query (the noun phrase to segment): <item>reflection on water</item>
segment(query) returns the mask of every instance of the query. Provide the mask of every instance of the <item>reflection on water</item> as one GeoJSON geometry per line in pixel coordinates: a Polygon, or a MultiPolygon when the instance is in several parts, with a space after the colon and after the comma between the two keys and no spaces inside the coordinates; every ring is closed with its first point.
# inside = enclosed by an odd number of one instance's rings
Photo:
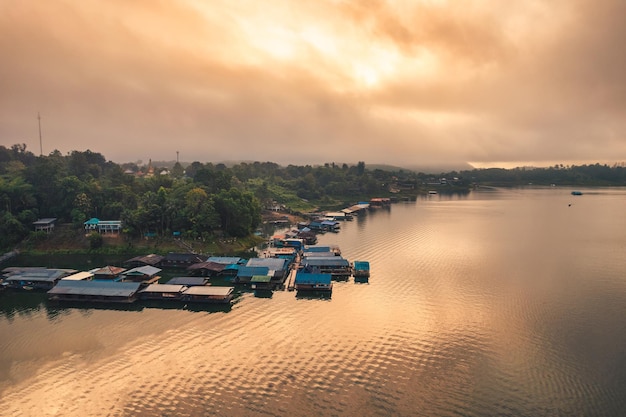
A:
{"type": "MultiPolygon", "coordinates": [[[[47,302],[43,293],[0,294],[0,415],[248,416],[253,415],[462,416],[618,416],[626,414],[625,312],[626,226],[625,189],[597,189],[577,198],[557,187],[478,191],[465,195],[434,195],[412,202],[402,202],[343,224],[341,232],[320,236],[320,244],[338,244],[347,259],[369,260],[372,274],[368,284],[334,280],[332,297],[300,297],[293,291],[276,291],[267,295],[243,290],[230,308],[153,303],[143,303],[129,308],[56,305],[47,302]]],[[[62,258],[55,265],[50,259],[49,266],[69,267],[62,258]]]]}

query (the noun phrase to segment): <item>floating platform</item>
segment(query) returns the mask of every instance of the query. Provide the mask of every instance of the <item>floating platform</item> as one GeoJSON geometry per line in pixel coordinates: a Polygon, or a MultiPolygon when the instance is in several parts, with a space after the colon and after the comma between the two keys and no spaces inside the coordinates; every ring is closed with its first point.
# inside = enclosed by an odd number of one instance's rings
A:
{"type": "Polygon", "coordinates": [[[194,286],[189,288],[183,292],[181,299],[188,302],[210,303],[229,304],[232,300],[234,291],[233,287],[203,286],[194,286]]]}
{"type": "Polygon", "coordinates": [[[136,301],[141,284],[134,282],[94,281],[61,280],[51,289],[47,292],[49,300],[60,301],[75,301],[98,302],[123,303],[132,303],[136,301]]]}

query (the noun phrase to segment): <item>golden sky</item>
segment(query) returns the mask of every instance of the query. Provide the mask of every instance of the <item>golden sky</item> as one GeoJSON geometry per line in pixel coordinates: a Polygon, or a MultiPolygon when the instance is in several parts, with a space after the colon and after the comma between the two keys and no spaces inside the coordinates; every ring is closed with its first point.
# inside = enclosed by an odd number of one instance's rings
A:
{"type": "Polygon", "coordinates": [[[618,0],[411,0],[275,0],[271,2],[224,0],[0,0],[0,145],[26,143],[30,151],[40,154],[37,114],[41,114],[43,152],[91,149],[116,162],[175,159],[178,150],[182,161],[216,162],[238,160],[271,161],[286,164],[363,161],[407,166],[472,163],[478,166],[571,163],[620,162],[626,160],[626,1],[618,0]]]}

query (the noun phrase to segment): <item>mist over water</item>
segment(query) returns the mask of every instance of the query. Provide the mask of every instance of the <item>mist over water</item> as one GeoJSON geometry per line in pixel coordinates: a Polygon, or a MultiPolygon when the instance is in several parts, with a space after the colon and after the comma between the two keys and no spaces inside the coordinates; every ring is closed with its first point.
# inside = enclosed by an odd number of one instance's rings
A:
{"type": "Polygon", "coordinates": [[[626,313],[626,210],[626,189],[589,189],[581,196],[572,196],[568,188],[478,190],[464,196],[435,195],[374,211],[342,225],[342,231],[319,236],[319,244],[338,244],[347,260],[369,260],[372,274],[368,285],[336,280],[331,299],[298,298],[294,292],[277,291],[265,299],[243,291],[230,309],[163,308],[163,304],[132,308],[73,308],[48,304],[44,294],[0,294],[0,416],[320,416],[617,416],[626,414],[626,327],[622,324],[626,313]]]}

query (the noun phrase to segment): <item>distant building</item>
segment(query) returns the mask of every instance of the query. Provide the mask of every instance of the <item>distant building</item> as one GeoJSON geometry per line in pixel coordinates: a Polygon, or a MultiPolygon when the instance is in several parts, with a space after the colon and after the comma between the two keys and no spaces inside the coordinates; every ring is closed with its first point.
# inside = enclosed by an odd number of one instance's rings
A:
{"type": "Polygon", "coordinates": [[[53,231],[55,227],[55,224],[57,220],[56,218],[41,218],[34,222],[33,223],[33,224],[35,231],[43,231],[47,233],[49,233],[53,231]]]}

